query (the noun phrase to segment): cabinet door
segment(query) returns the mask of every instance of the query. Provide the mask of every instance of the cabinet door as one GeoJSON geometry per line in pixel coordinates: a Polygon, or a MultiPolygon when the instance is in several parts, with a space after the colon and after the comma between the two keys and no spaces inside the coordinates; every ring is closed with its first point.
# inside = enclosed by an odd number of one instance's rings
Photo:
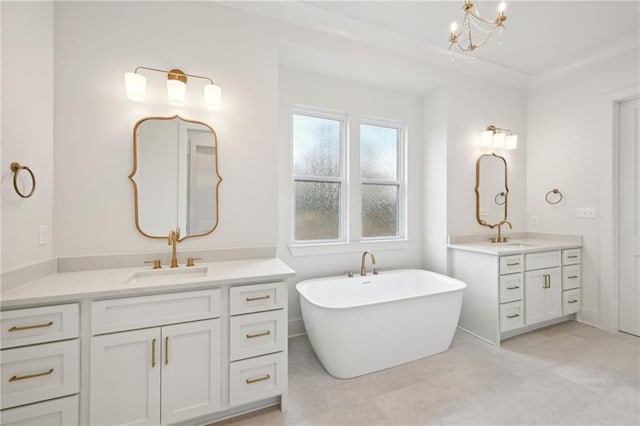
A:
{"type": "Polygon", "coordinates": [[[112,425],[149,424],[158,425],[160,421],[161,333],[160,327],[93,337],[91,341],[91,368],[90,423],[94,425],[112,425]]]}
{"type": "Polygon", "coordinates": [[[528,271],[525,275],[525,319],[526,325],[534,324],[545,320],[545,274],[546,274],[545,270],[538,270],[534,271],[528,271]]]}
{"type": "Polygon", "coordinates": [[[560,268],[554,268],[546,270],[546,272],[549,276],[549,286],[545,292],[545,319],[553,319],[562,316],[562,281],[560,268]]]}
{"type": "Polygon", "coordinates": [[[526,325],[534,324],[546,320],[556,318],[562,316],[562,289],[560,267],[552,268],[526,272],[525,285],[525,311],[526,325]]]}
{"type": "Polygon", "coordinates": [[[221,372],[220,359],[221,332],[219,319],[214,319],[162,327],[162,415],[162,424],[174,423],[214,412],[220,409],[220,376],[221,372]]]}

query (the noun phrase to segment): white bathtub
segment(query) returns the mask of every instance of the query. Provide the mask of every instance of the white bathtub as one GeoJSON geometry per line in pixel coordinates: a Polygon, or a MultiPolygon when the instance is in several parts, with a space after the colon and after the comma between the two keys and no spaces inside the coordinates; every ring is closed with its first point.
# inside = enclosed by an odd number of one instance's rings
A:
{"type": "Polygon", "coordinates": [[[429,271],[407,269],[384,271],[377,275],[346,277],[331,277],[301,281],[296,287],[299,293],[303,319],[310,342],[318,358],[330,375],[339,378],[351,378],[422,358],[447,350],[451,343],[460,314],[463,291],[466,286],[462,281],[429,271]]]}

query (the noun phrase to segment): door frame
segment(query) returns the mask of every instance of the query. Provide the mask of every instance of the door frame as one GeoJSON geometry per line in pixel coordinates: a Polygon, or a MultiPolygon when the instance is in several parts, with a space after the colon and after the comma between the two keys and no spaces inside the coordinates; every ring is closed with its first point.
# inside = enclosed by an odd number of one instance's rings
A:
{"type": "Polygon", "coordinates": [[[626,101],[640,96],[640,85],[634,85],[605,94],[606,107],[610,114],[609,120],[611,141],[607,148],[605,164],[608,169],[604,175],[601,187],[601,222],[600,275],[600,321],[588,320],[586,322],[599,324],[602,329],[617,333],[619,324],[619,225],[617,220],[619,213],[619,149],[620,145],[619,134],[619,114],[620,104],[626,101]],[[613,281],[611,285],[603,285],[609,278],[613,281]]]}

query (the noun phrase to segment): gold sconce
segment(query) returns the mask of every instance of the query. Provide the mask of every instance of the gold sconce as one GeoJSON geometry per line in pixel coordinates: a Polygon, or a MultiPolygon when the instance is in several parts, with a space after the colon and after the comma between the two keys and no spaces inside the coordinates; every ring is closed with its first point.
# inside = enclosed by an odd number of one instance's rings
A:
{"type": "Polygon", "coordinates": [[[483,146],[501,149],[512,150],[517,148],[518,136],[508,129],[499,128],[493,125],[489,125],[480,135],[480,145],[483,146]]]}
{"type": "Polygon", "coordinates": [[[215,85],[212,79],[208,77],[184,73],[183,71],[178,69],[164,70],[146,67],[137,67],[134,71],[125,73],[125,82],[127,97],[131,100],[140,102],[144,100],[146,92],[146,78],[138,71],[143,70],[165,73],[167,76],[167,90],[168,100],[171,105],[180,106],[184,106],[186,101],[186,89],[187,77],[207,80],[208,82],[204,87],[204,97],[206,106],[210,109],[215,110],[219,110],[221,106],[221,100],[222,92],[220,86],[215,85]]]}

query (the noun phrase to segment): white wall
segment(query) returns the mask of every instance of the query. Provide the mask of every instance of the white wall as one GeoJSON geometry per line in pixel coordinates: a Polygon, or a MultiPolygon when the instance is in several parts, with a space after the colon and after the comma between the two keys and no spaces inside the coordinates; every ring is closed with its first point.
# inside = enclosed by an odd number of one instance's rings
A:
{"type": "MultiPolygon", "coordinates": [[[[279,179],[280,187],[278,256],[297,271],[295,282],[314,277],[344,274],[348,271],[359,273],[362,252],[369,249],[376,254],[377,266],[387,269],[406,267],[421,268],[421,204],[422,184],[421,180],[422,132],[422,96],[404,93],[395,90],[288,68],[280,68],[280,152],[279,179]],[[362,117],[373,117],[399,122],[406,124],[407,140],[406,152],[408,185],[407,228],[408,243],[401,248],[363,243],[353,245],[348,253],[338,254],[292,256],[288,248],[291,239],[291,226],[293,203],[289,194],[293,194],[291,179],[291,108],[295,105],[303,105],[346,113],[352,136],[357,133],[358,123],[362,117]]],[[[294,320],[300,316],[297,291],[292,287],[289,294],[290,318],[294,320]]],[[[359,146],[355,137],[350,141],[351,149],[350,163],[359,161],[358,151],[354,152],[353,148],[359,146]]],[[[359,214],[358,209],[351,209],[352,223],[355,216],[359,214]]],[[[359,176],[352,176],[352,181],[359,181],[359,176]]]]}
{"type": "Polygon", "coordinates": [[[54,25],[53,3],[19,2],[1,2],[2,69],[2,153],[2,189],[1,193],[2,237],[2,258],[0,271],[9,271],[51,259],[54,255],[52,242],[53,226],[53,196],[54,192],[53,169],[53,122],[54,118],[53,101],[53,57],[54,53],[53,38],[54,25]],[[13,173],[10,169],[10,164],[16,161],[31,168],[37,180],[35,195],[27,199],[20,198],[13,189],[13,173]],[[39,245],[39,225],[47,225],[49,233],[49,245],[39,245]]]}
{"type": "Polygon", "coordinates": [[[585,67],[575,69],[530,89],[528,98],[527,197],[527,216],[537,215],[540,225],[528,227],[529,231],[580,234],[585,238],[582,256],[582,319],[599,326],[601,322],[601,293],[610,293],[614,283],[612,270],[602,269],[604,259],[610,257],[613,247],[609,244],[611,233],[611,218],[606,216],[611,210],[612,188],[612,174],[617,172],[613,166],[611,125],[612,119],[610,93],[639,83],[638,52],[636,48],[622,54],[585,67]],[[554,188],[558,188],[564,197],[561,203],[552,206],[545,202],[545,193],[554,188]],[[575,217],[576,207],[595,207],[596,219],[579,219],[575,217]]]}
{"type": "MultiPolygon", "coordinates": [[[[56,256],[69,256],[162,251],[167,245],[161,241],[148,239],[137,232],[134,223],[132,184],[127,178],[132,166],[132,127],[143,116],[167,116],[175,113],[211,124],[218,136],[220,174],[224,179],[221,185],[219,226],[213,235],[186,240],[179,249],[275,246],[277,223],[277,94],[278,52],[269,21],[236,12],[212,3],[192,2],[61,2],[55,4],[55,182],[56,256]],[[148,73],[148,99],[143,103],[129,102],[124,93],[123,73],[144,66],[165,69],[177,67],[188,73],[210,76],[223,88],[223,108],[219,113],[204,108],[198,92],[189,93],[185,108],[172,107],[166,102],[164,77],[157,73],[148,73]]],[[[187,87],[200,91],[201,87],[194,79],[187,87]]]]}

